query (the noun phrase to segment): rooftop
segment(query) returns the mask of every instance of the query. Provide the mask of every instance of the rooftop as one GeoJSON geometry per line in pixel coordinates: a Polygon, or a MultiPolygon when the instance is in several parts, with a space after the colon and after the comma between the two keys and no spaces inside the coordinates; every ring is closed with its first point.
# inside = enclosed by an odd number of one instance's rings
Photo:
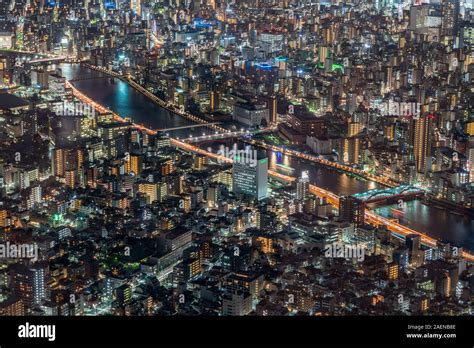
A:
{"type": "Polygon", "coordinates": [[[0,93],[0,110],[6,110],[18,108],[27,106],[29,105],[28,101],[27,101],[12,94],[6,93],[0,93]]]}

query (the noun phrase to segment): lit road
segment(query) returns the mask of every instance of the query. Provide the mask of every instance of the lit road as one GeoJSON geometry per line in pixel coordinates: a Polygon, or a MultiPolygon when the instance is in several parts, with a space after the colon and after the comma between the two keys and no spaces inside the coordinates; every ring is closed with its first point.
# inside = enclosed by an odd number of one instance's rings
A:
{"type": "MultiPolygon", "coordinates": [[[[390,231],[396,235],[401,236],[406,236],[410,234],[416,234],[421,236],[422,243],[430,247],[435,247],[437,241],[433,238],[381,216],[370,210],[366,209],[365,213],[366,221],[375,226],[379,226],[384,225],[390,231]]],[[[226,157],[200,148],[194,145],[172,138],[170,138],[173,145],[184,150],[207,156],[216,160],[222,163],[233,163],[232,159],[226,157]]],[[[66,86],[72,89],[73,95],[82,101],[91,105],[101,113],[109,113],[113,115],[114,119],[121,122],[126,121],[121,117],[107,108],[95,102],[83,94],[75,88],[67,81],[66,86]]],[[[310,185],[310,192],[320,197],[326,198],[327,202],[336,207],[339,207],[339,196],[329,191],[314,185],[310,185]]],[[[284,181],[291,182],[295,181],[296,177],[281,174],[270,169],[268,172],[270,176],[284,181]]],[[[474,262],[474,255],[467,252],[463,251],[462,255],[464,259],[470,262],[474,262]]],[[[149,129],[141,125],[134,124],[135,127],[151,134],[156,134],[157,132],[149,129]]],[[[305,156],[314,157],[314,156],[301,154],[305,156]]]]}

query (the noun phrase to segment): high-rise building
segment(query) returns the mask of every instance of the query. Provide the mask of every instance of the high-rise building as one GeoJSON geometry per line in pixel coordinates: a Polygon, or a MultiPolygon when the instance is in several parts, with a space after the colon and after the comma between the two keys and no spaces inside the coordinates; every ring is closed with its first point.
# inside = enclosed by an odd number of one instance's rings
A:
{"type": "Polygon", "coordinates": [[[139,192],[147,196],[147,201],[149,204],[155,201],[161,202],[168,194],[168,186],[166,182],[151,183],[147,182],[142,182],[138,184],[138,192],[139,192]]]}
{"type": "Polygon", "coordinates": [[[42,189],[41,185],[36,185],[31,187],[26,190],[25,205],[27,209],[31,209],[32,208],[38,204],[42,203],[42,189]]]}
{"type": "Polygon", "coordinates": [[[205,156],[197,154],[194,158],[194,166],[193,166],[195,170],[203,170],[205,165],[206,165],[206,160],[207,160],[205,156]]]}
{"type": "Polygon", "coordinates": [[[130,154],[126,160],[126,173],[130,173],[132,172],[136,175],[140,175],[142,170],[142,157],[138,154],[130,154]]]}
{"type": "Polygon", "coordinates": [[[85,173],[86,185],[91,187],[94,188],[97,186],[97,180],[99,175],[99,171],[97,167],[98,166],[88,166],[90,167],[86,168],[85,173]]]}
{"type": "Polygon", "coordinates": [[[213,182],[220,183],[228,187],[229,188],[233,186],[233,176],[231,172],[230,174],[230,170],[222,170],[224,171],[220,171],[216,174],[211,177],[210,181],[213,182]]]}
{"type": "Polygon", "coordinates": [[[157,200],[157,185],[158,184],[154,183],[143,182],[138,184],[138,192],[143,194],[147,196],[147,200],[149,204],[157,200]]]}
{"type": "MultiPolygon", "coordinates": [[[[467,168],[469,175],[469,182],[474,182],[474,147],[470,147],[467,151],[467,168]]],[[[474,137],[469,137],[472,138],[473,138],[474,141],[474,137]]]]}
{"type": "Polygon", "coordinates": [[[388,278],[390,280],[397,280],[399,275],[399,265],[395,262],[391,262],[393,263],[388,264],[387,268],[388,278]]]}
{"type": "Polygon", "coordinates": [[[281,50],[284,40],[284,34],[275,32],[263,32],[259,34],[259,39],[261,43],[263,49],[267,52],[276,52],[281,50]]]}
{"type": "Polygon", "coordinates": [[[361,132],[363,127],[361,122],[348,122],[348,134],[347,132],[348,137],[351,137],[357,135],[361,132]]]}
{"type": "Polygon", "coordinates": [[[233,166],[233,189],[234,193],[248,195],[258,200],[267,198],[268,190],[268,157],[260,158],[260,160],[257,156],[255,164],[249,161],[245,161],[244,158],[235,158],[233,166]]]}
{"type": "Polygon", "coordinates": [[[410,12],[409,29],[412,30],[418,30],[427,26],[428,22],[428,19],[430,12],[432,9],[429,4],[421,4],[423,5],[411,6],[410,8],[410,12]]]}
{"type": "Polygon", "coordinates": [[[269,110],[266,104],[258,103],[246,103],[238,102],[234,104],[233,119],[238,122],[250,127],[259,126],[262,124],[262,119],[269,120],[269,110]]]}
{"type": "Polygon", "coordinates": [[[75,186],[76,180],[76,170],[72,169],[65,171],[65,182],[67,186],[72,188],[75,186]]]}
{"type": "Polygon", "coordinates": [[[301,177],[297,179],[296,188],[296,199],[301,200],[305,200],[308,198],[309,192],[309,178],[308,171],[303,171],[301,177]]]}
{"type": "Polygon", "coordinates": [[[234,293],[227,293],[223,295],[222,302],[222,315],[227,316],[239,316],[246,315],[250,313],[252,309],[252,295],[248,292],[238,291],[234,293]]]}
{"type": "Polygon", "coordinates": [[[141,0],[131,0],[130,3],[130,8],[136,15],[141,16],[141,0]]]}
{"type": "Polygon", "coordinates": [[[159,164],[160,170],[162,176],[167,176],[171,174],[175,169],[173,164],[173,160],[169,159],[166,159],[159,164]]]}
{"type": "Polygon", "coordinates": [[[365,202],[355,197],[351,196],[342,196],[339,201],[339,216],[344,220],[350,222],[354,222],[358,226],[364,225],[365,221],[365,202]]]}
{"type": "MultiPolygon", "coordinates": [[[[470,22],[467,22],[460,26],[461,30],[460,34],[461,42],[460,46],[467,46],[471,50],[474,46],[474,23],[470,22]]],[[[473,127],[474,127],[474,123],[472,122],[471,121],[472,126],[471,126],[471,130],[468,134],[473,135],[472,127],[473,127]]]]}
{"type": "Polygon", "coordinates": [[[460,0],[443,0],[442,3],[442,28],[445,35],[457,36],[459,31],[460,4],[460,0]]]}
{"type": "Polygon", "coordinates": [[[14,296],[12,296],[6,300],[0,303],[0,315],[5,316],[24,316],[25,314],[25,310],[24,305],[20,298],[17,298],[19,297],[12,295],[14,296]]]}
{"type": "Polygon", "coordinates": [[[13,269],[13,280],[15,293],[22,301],[25,305],[30,306],[33,304],[39,304],[46,296],[46,290],[45,283],[46,271],[44,265],[38,264],[30,267],[19,265],[13,269]]]}
{"type": "Polygon", "coordinates": [[[81,168],[83,162],[84,156],[82,149],[72,148],[58,148],[53,151],[53,172],[55,176],[64,177],[67,170],[76,170],[81,168]]]}
{"type": "Polygon", "coordinates": [[[219,93],[215,91],[210,91],[209,94],[209,108],[210,112],[213,112],[219,108],[219,93]]]}
{"type": "Polygon", "coordinates": [[[264,97],[264,99],[267,104],[267,108],[269,109],[269,120],[268,120],[270,124],[276,124],[277,120],[277,100],[275,96],[266,96],[268,97],[264,97]]]}
{"type": "Polygon", "coordinates": [[[414,128],[414,159],[417,171],[420,173],[424,173],[427,171],[430,164],[431,135],[432,125],[432,118],[427,116],[414,120],[415,124],[414,128]]]}
{"type": "Polygon", "coordinates": [[[231,274],[227,276],[223,281],[223,287],[229,290],[234,293],[238,291],[242,291],[250,293],[254,298],[258,298],[260,293],[263,289],[264,283],[264,279],[263,275],[259,275],[249,272],[242,271],[238,271],[231,274]]]}
{"type": "Polygon", "coordinates": [[[123,306],[131,302],[132,298],[132,290],[130,286],[126,284],[122,284],[122,285],[118,287],[115,289],[115,293],[116,301],[118,302],[119,306],[123,306]]]}
{"type": "Polygon", "coordinates": [[[207,190],[206,199],[207,202],[209,207],[215,207],[217,204],[220,194],[220,190],[219,186],[215,185],[210,185],[207,190]]]}
{"type": "Polygon", "coordinates": [[[359,163],[360,159],[361,147],[361,142],[359,137],[355,136],[343,139],[343,154],[342,159],[344,163],[359,163]]]}
{"type": "Polygon", "coordinates": [[[288,122],[295,130],[304,135],[311,136],[322,137],[327,136],[327,126],[326,121],[324,117],[318,117],[314,116],[314,114],[306,112],[300,108],[295,108],[295,111],[288,116],[288,122]]]}
{"type": "Polygon", "coordinates": [[[174,175],[170,175],[165,178],[165,181],[168,185],[169,190],[169,194],[175,195],[179,195],[183,193],[184,189],[184,176],[179,174],[172,174],[174,175]]]}
{"type": "Polygon", "coordinates": [[[406,237],[406,245],[410,251],[412,253],[419,250],[421,246],[421,236],[416,234],[412,234],[407,236],[406,237]]]}
{"type": "Polygon", "coordinates": [[[408,269],[409,263],[409,250],[406,248],[401,247],[393,252],[393,261],[397,263],[399,265],[399,269],[404,270],[408,269]]]}

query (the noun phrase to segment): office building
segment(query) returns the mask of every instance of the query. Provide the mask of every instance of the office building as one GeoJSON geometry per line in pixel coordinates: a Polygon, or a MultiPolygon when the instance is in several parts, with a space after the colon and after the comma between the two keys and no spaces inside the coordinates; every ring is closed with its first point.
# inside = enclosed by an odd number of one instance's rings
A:
{"type": "Polygon", "coordinates": [[[361,200],[352,196],[342,196],[339,201],[339,214],[340,218],[346,221],[355,223],[358,227],[364,225],[365,221],[365,203],[361,200]]]}
{"type": "Polygon", "coordinates": [[[235,160],[233,164],[233,192],[237,194],[241,194],[250,196],[257,200],[261,200],[267,198],[268,192],[268,157],[260,158],[257,156],[255,165],[249,161],[241,160],[235,160]]]}

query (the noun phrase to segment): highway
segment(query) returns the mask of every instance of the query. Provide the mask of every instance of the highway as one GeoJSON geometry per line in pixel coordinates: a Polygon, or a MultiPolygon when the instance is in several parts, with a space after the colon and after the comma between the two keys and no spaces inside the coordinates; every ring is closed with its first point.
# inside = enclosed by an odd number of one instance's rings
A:
{"type": "MultiPolygon", "coordinates": [[[[437,242],[436,239],[383,217],[366,208],[365,214],[367,222],[375,226],[379,226],[384,225],[390,231],[397,236],[406,236],[410,234],[416,234],[421,236],[421,242],[430,247],[435,247],[437,242]]],[[[171,144],[184,150],[204,155],[217,160],[223,163],[232,163],[232,160],[224,156],[204,150],[196,146],[177,139],[171,138],[171,144]]],[[[79,91],[66,81],[66,86],[72,89],[73,95],[82,101],[91,105],[101,113],[108,113],[112,114],[115,120],[122,122],[127,122],[122,117],[103,106],[97,103],[79,91]]],[[[310,185],[310,192],[320,197],[325,198],[329,203],[338,208],[339,204],[339,196],[329,191],[314,185],[310,185]]],[[[297,178],[281,174],[270,169],[268,172],[270,176],[289,182],[293,182],[297,178]]],[[[474,262],[474,255],[463,250],[462,257],[469,262],[474,262]]],[[[135,127],[151,134],[156,134],[157,131],[149,129],[141,125],[134,124],[135,127]]],[[[302,154],[305,156],[316,157],[316,156],[302,154]]]]}

